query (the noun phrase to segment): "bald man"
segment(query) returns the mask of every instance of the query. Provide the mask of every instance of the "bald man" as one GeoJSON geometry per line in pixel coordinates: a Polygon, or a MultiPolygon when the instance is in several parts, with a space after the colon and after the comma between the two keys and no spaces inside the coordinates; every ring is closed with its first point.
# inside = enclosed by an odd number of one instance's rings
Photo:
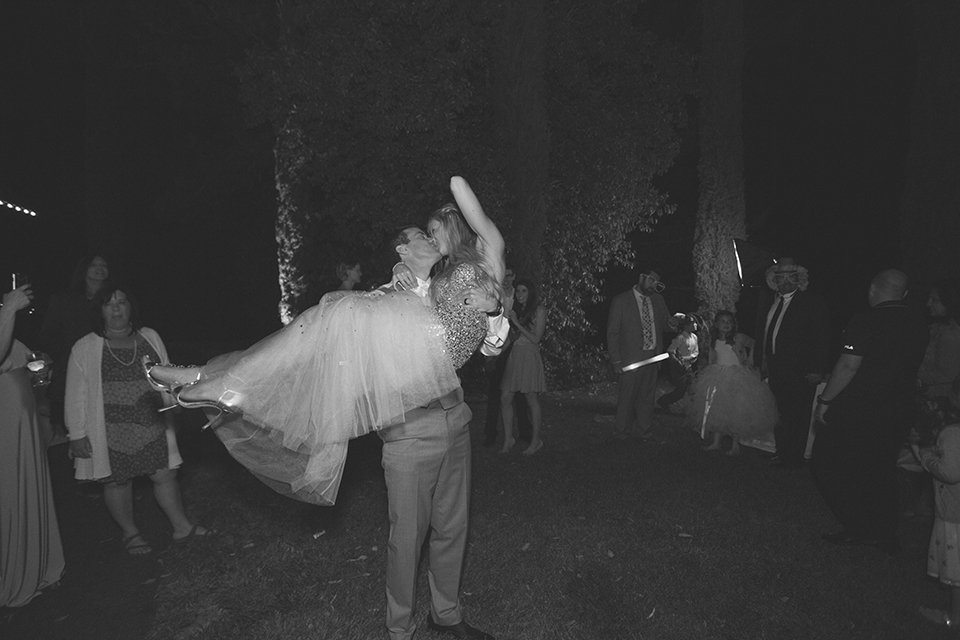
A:
{"type": "Polygon", "coordinates": [[[818,427],[813,451],[812,468],[818,489],[842,527],[842,531],[822,535],[823,539],[834,544],[876,546],[893,556],[901,550],[896,534],[898,515],[897,503],[896,464],[899,449],[906,439],[915,417],[915,382],[927,341],[927,330],[922,320],[903,300],[907,293],[907,277],[902,271],[886,270],[873,277],[868,292],[869,311],[852,318],[844,333],[842,350],[824,390],[817,400],[818,427]]]}

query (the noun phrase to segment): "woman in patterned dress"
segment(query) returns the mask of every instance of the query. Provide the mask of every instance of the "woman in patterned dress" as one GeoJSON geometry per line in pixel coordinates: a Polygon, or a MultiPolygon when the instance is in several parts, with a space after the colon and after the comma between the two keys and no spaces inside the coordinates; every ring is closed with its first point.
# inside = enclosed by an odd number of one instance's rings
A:
{"type": "Polygon", "coordinates": [[[140,326],[135,301],[124,288],[114,284],[102,287],[95,296],[95,308],[100,310],[98,330],[83,337],[73,346],[67,370],[65,418],[70,440],[70,454],[75,460],[76,478],[81,481],[96,481],[103,485],[105,503],[110,514],[122,530],[124,548],[132,556],[149,554],[152,550],[134,522],[132,479],[144,475],[152,479],[156,500],[172,525],[174,542],[207,535],[211,532],[191,522],[184,513],[176,471],[182,461],[177,447],[171,415],[157,413],[163,406],[172,404],[172,399],[157,392],[144,380],[140,363],[145,354],[159,362],[168,361],[164,345],[155,330],[140,326]]]}
{"type": "Polygon", "coordinates": [[[348,440],[404,421],[405,412],[445,396],[460,386],[456,370],[463,365],[488,333],[488,315],[501,317],[500,284],[504,271],[503,240],[495,224],[486,216],[467,182],[454,176],[450,187],[460,209],[450,204],[437,212],[429,227],[435,232],[427,248],[436,253],[432,245],[448,258],[431,283],[429,306],[412,289],[424,284],[415,281],[388,293],[337,291],[328,294],[290,324],[247,349],[219,356],[200,367],[147,366],[147,377],[159,387],[175,389],[178,403],[189,408],[214,406],[230,413],[212,424],[231,455],[278,492],[315,504],[334,504],[348,440]]]}

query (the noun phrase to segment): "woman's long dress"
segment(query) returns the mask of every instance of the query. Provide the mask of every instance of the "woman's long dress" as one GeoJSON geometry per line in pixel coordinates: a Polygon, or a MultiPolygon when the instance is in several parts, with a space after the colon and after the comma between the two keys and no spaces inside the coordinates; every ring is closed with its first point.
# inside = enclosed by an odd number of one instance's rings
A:
{"type": "Polygon", "coordinates": [[[59,581],[65,566],[47,462],[46,448],[42,443],[37,420],[35,402],[29,374],[25,368],[27,348],[15,341],[10,354],[0,366],[0,606],[22,606],[31,601],[41,590],[59,581]]]}
{"type": "Polygon", "coordinates": [[[486,315],[462,305],[461,290],[477,284],[473,266],[459,265],[449,278],[437,283],[436,308],[411,292],[393,292],[385,294],[340,291],[331,293],[284,328],[247,349],[214,358],[202,368],[200,383],[186,390],[181,399],[217,401],[232,408],[215,422],[214,430],[233,457],[274,490],[314,504],[333,504],[338,490],[349,439],[405,421],[405,412],[426,405],[460,387],[455,368],[463,365],[486,334],[486,315]]]}
{"type": "Polygon", "coordinates": [[[717,362],[707,367],[699,373],[693,387],[693,400],[690,412],[695,428],[703,433],[708,431],[730,435],[739,438],[750,438],[773,428],[779,418],[775,399],[769,388],[760,378],[756,371],[740,364],[739,358],[732,345],[716,340],[714,347],[717,362]]]}

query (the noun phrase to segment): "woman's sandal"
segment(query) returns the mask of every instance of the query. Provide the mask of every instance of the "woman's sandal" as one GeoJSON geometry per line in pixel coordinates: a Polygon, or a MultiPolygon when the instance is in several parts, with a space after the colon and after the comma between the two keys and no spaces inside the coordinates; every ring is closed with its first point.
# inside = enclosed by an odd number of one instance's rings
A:
{"type": "Polygon", "coordinates": [[[208,529],[203,533],[198,533],[199,524],[194,524],[189,533],[185,536],[179,538],[175,537],[172,538],[172,542],[176,544],[184,544],[193,540],[214,538],[214,537],[218,536],[218,532],[212,529],[208,529]]]}
{"type": "Polygon", "coordinates": [[[153,552],[153,550],[141,533],[137,533],[123,539],[123,544],[127,554],[134,557],[148,555],[153,552]],[[133,544],[139,538],[139,543],[133,544]]]}
{"type": "Polygon", "coordinates": [[[920,612],[921,616],[928,621],[941,626],[945,626],[951,629],[960,629],[960,621],[952,620],[946,611],[920,606],[920,612]]]}

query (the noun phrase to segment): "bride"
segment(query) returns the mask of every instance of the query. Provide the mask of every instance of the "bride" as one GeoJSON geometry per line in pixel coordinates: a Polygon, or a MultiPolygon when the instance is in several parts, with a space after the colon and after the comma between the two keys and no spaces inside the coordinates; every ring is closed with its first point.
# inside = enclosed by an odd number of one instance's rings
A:
{"type": "Polygon", "coordinates": [[[447,205],[430,216],[430,238],[414,226],[401,230],[392,243],[408,272],[394,278],[401,283],[390,289],[367,293],[344,291],[332,292],[285,327],[247,349],[215,357],[200,368],[143,363],[149,381],[172,395],[185,408],[204,407],[223,414],[213,422],[214,430],[234,457],[276,491],[313,503],[334,504],[349,439],[404,421],[404,413],[449,393],[460,385],[456,372],[487,336],[506,333],[500,304],[504,241],[495,224],[487,217],[466,181],[455,176],[449,184],[458,206],[447,205]],[[440,260],[441,271],[429,282],[429,269],[440,260]]]}

